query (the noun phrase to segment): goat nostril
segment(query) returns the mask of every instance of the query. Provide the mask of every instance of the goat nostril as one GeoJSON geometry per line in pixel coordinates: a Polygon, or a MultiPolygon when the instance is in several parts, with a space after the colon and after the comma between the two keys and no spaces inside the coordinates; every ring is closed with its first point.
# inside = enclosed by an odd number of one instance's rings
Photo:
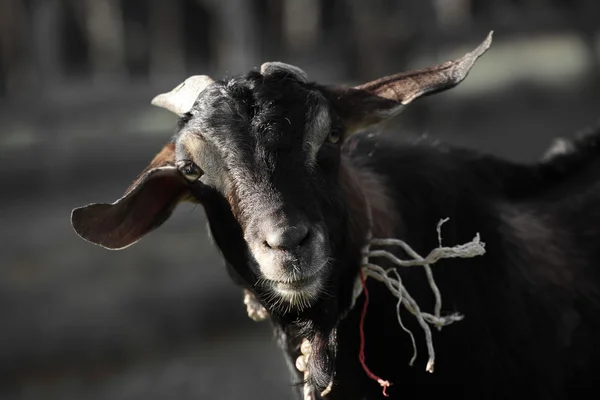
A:
{"type": "Polygon", "coordinates": [[[283,249],[287,250],[304,245],[308,242],[309,230],[307,226],[303,225],[292,226],[281,229],[275,230],[267,234],[264,244],[273,249],[283,249]]]}
{"type": "Polygon", "coordinates": [[[274,249],[279,248],[281,244],[281,235],[279,235],[279,232],[272,232],[267,234],[266,239],[263,243],[268,247],[274,249]]]}
{"type": "Polygon", "coordinates": [[[305,233],[303,238],[299,240],[298,246],[303,246],[307,244],[311,235],[311,234],[310,230],[306,229],[306,233],[305,233]]]}

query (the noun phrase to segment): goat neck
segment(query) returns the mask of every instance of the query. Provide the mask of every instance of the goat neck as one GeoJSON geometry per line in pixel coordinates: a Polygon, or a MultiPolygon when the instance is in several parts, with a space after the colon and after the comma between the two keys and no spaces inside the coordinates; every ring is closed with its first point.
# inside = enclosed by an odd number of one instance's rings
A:
{"type": "Polygon", "coordinates": [[[374,237],[393,237],[398,228],[399,217],[395,209],[393,200],[387,191],[385,179],[367,167],[355,165],[349,156],[342,156],[339,177],[342,190],[347,200],[348,208],[349,225],[352,243],[363,246],[370,232],[374,237]]]}

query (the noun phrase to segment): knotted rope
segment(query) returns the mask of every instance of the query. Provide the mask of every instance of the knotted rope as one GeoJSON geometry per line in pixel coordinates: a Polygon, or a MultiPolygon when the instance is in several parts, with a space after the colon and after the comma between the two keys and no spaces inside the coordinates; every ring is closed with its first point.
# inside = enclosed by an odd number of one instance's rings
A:
{"type": "MultiPolygon", "coordinates": [[[[398,322],[402,329],[410,335],[413,349],[413,355],[409,363],[412,367],[417,357],[417,348],[414,335],[402,322],[400,311],[402,306],[416,317],[424,332],[426,341],[429,358],[426,367],[427,372],[434,373],[435,355],[431,330],[428,324],[434,325],[439,331],[443,327],[463,319],[463,315],[456,313],[444,316],[441,315],[442,302],[441,295],[434,278],[431,266],[441,259],[458,258],[471,258],[485,254],[485,246],[478,233],[470,243],[445,248],[442,244],[441,226],[450,219],[441,219],[437,226],[438,240],[439,246],[433,250],[424,258],[403,241],[398,239],[381,239],[373,238],[370,229],[367,236],[367,242],[362,252],[362,264],[354,288],[350,309],[353,309],[359,296],[364,292],[365,300],[361,316],[359,330],[361,342],[360,346],[359,359],[366,374],[382,386],[384,396],[388,396],[386,392],[391,383],[374,374],[366,365],[364,350],[365,338],[363,327],[368,304],[368,293],[365,280],[370,277],[384,283],[387,288],[398,300],[396,306],[396,314],[398,322]],[[433,314],[422,311],[415,300],[404,286],[397,267],[413,267],[420,266],[424,268],[429,285],[435,297],[435,304],[433,314]],[[371,246],[396,246],[402,248],[413,260],[401,260],[387,250],[371,250],[371,246]],[[384,258],[392,262],[395,266],[391,268],[385,269],[371,261],[370,258],[384,258]]],[[[305,350],[299,358],[304,359],[297,364],[308,379],[308,372],[305,367],[305,359],[310,352],[306,347],[311,345],[306,341],[302,344],[305,350]]],[[[306,383],[304,390],[304,400],[311,400],[315,399],[313,389],[306,383]]],[[[321,393],[322,398],[331,391],[334,382],[330,382],[328,388],[321,393]]]]}
{"type": "MultiPolygon", "coordinates": [[[[438,223],[437,228],[439,247],[435,248],[424,258],[403,241],[398,239],[377,239],[369,238],[363,252],[363,258],[359,276],[356,280],[350,309],[353,308],[357,299],[363,291],[368,296],[365,281],[368,276],[385,284],[388,290],[398,299],[396,309],[397,320],[402,329],[410,335],[413,348],[413,356],[408,364],[412,366],[417,356],[417,348],[413,333],[403,325],[400,313],[401,305],[416,317],[425,334],[429,358],[425,370],[432,373],[434,369],[435,355],[431,331],[428,324],[434,325],[439,331],[444,326],[463,319],[461,314],[455,313],[445,316],[441,316],[442,301],[440,292],[434,279],[431,265],[441,259],[456,258],[470,258],[485,254],[485,244],[481,241],[478,233],[471,242],[453,247],[443,247],[441,237],[441,226],[450,219],[446,218],[438,223]],[[428,282],[435,297],[435,305],[433,314],[421,311],[417,303],[404,286],[397,267],[411,267],[418,266],[424,267],[428,282]],[[371,246],[400,246],[413,260],[402,260],[385,250],[371,250],[371,246]],[[370,258],[385,258],[395,264],[393,268],[385,269],[371,262],[370,258]]],[[[383,386],[384,396],[386,389],[391,383],[373,375],[366,367],[364,363],[364,354],[360,353],[359,357],[367,374],[383,386]]],[[[361,334],[361,341],[365,336],[361,334]]],[[[365,306],[363,312],[367,312],[365,306]]],[[[360,349],[364,347],[363,342],[360,349]]]]}

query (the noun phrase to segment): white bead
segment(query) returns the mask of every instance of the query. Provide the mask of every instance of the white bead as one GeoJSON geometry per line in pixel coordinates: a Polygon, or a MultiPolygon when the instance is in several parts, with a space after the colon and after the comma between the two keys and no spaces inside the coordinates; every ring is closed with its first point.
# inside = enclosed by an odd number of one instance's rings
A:
{"type": "Polygon", "coordinates": [[[304,355],[300,355],[296,360],[296,364],[295,362],[296,368],[300,371],[305,373],[307,364],[306,366],[307,361],[304,355]]]}

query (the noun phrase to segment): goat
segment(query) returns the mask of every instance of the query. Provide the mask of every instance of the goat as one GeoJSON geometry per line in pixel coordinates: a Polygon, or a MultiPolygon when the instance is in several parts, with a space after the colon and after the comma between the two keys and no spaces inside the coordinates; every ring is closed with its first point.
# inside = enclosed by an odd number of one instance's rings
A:
{"type": "MultiPolygon", "coordinates": [[[[348,399],[382,398],[382,388],[367,375],[359,357],[361,350],[360,328],[364,328],[364,354],[369,369],[391,382],[384,394],[394,399],[423,398],[457,392],[464,398],[511,398],[517,394],[547,399],[569,399],[579,387],[594,384],[600,363],[600,270],[593,260],[600,259],[600,215],[595,206],[600,198],[600,133],[585,135],[540,161],[528,164],[514,163],[475,151],[424,142],[404,142],[392,137],[355,134],[392,117],[417,98],[444,91],[461,83],[491,44],[491,32],[484,42],[464,57],[432,67],[389,76],[355,87],[324,85],[309,81],[302,68],[279,62],[264,63],[259,70],[216,82],[204,74],[190,77],[172,91],[156,96],[151,103],[179,115],[178,131],[134,181],[121,198],[111,204],[92,204],[72,210],[71,220],[74,230],[85,240],[108,249],[123,249],[133,244],[167,220],[178,203],[188,201],[203,205],[215,245],[219,248],[233,281],[243,287],[250,316],[258,320],[268,316],[288,363],[298,396],[307,398],[348,399]],[[437,357],[434,373],[427,372],[420,357],[412,367],[408,361],[413,349],[405,331],[397,324],[396,300],[381,282],[366,280],[364,296],[353,296],[368,236],[403,239],[422,255],[439,245],[434,226],[446,217],[443,240],[448,247],[466,243],[480,232],[487,250],[479,257],[440,260],[434,271],[438,286],[444,297],[444,314],[461,313],[465,319],[433,333],[437,357]],[[415,385],[444,385],[444,392],[416,391],[415,385]],[[365,320],[360,322],[367,293],[371,297],[365,320]]],[[[433,308],[427,276],[418,268],[395,269],[422,309],[433,308]]],[[[406,329],[419,329],[418,321],[405,317],[406,329]]],[[[418,352],[426,352],[426,343],[416,339],[418,352]]],[[[392,250],[397,257],[408,257],[406,250],[392,250]]],[[[381,266],[394,267],[382,259],[381,266]]]]}

